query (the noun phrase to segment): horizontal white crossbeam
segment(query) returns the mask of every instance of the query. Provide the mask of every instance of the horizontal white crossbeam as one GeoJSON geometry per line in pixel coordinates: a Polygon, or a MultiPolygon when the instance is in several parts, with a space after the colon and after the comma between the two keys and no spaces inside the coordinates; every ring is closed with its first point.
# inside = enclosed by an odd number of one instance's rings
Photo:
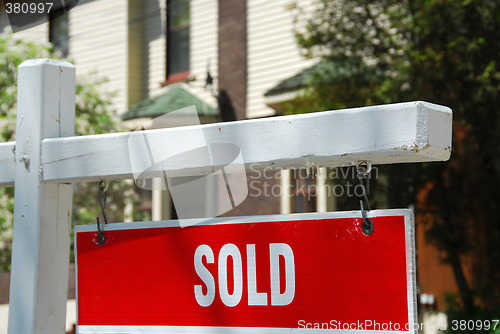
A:
{"type": "Polygon", "coordinates": [[[15,162],[15,142],[7,142],[5,143],[0,143],[0,186],[14,186],[15,162]]]}
{"type": "MultiPolygon", "coordinates": [[[[451,149],[452,113],[449,108],[424,102],[403,103],[260,119],[156,130],[141,131],[149,143],[147,149],[152,154],[175,148],[175,153],[192,150],[191,138],[198,137],[201,129],[207,144],[222,144],[229,143],[240,149],[242,160],[247,168],[261,169],[267,167],[301,167],[311,163],[317,166],[335,167],[352,165],[361,160],[368,160],[375,164],[439,161],[449,160],[451,149]]],[[[133,177],[133,170],[129,153],[131,136],[138,136],[136,132],[120,133],[74,137],[44,139],[42,143],[42,181],[67,182],[95,181],[102,179],[124,179],[133,177]]],[[[203,159],[192,158],[197,155],[178,155],[177,158],[152,166],[141,176],[159,176],[164,169],[170,175],[210,174],[218,165],[203,159]]],[[[12,142],[0,145],[0,165],[3,169],[1,185],[12,184],[13,180],[9,175],[14,169],[12,142]]]]}

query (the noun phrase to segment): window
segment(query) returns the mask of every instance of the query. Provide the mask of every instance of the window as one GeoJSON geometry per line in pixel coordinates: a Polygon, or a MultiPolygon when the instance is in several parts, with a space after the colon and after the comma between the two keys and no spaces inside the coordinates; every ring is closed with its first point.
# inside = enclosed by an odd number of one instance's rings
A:
{"type": "Polygon", "coordinates": [[[189,62],[190,40],[190,4],[189,0],[167,0],[167,81],[170,82],[179,81],[185,79],[189,74],[190,60],[189,62]]]}
{"type": "Polygon", "coordinates": [[[67,11],[65,9],[62,9],[51,12],[49,15],[49,40],[54,46],[55,50],[61,52],[64,58],[68,55],[69,49],[69,20],[67,11]]]}

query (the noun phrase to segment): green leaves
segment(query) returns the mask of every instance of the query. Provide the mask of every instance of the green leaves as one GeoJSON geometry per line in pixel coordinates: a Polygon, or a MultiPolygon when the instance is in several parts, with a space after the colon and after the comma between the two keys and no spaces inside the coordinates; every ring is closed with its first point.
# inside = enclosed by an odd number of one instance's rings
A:
{"type": "MultiPolygon", "coordinates": [[[[417,202],[417,223],[427,222],[428,238],[445,255],[444,259],[454,263],[455,277],[465,277],[459,258],[467,255],[476,265],[470,268],[475,280],[461,282],[459,313],[500,309],[500,300],[491,296],[500,296],[500,249],[497,244],[500,237],[500,220],[497,216],[500,182],[500,2],[496,0],[412,0],[405,1],[324,0],[311,17],[298,3],[293,9],[296,16],[296,33],[298,45],[308,57],[320,59],[315,71],[310,71],[308,85],[296,99],[286,105],[288,113],[296,113],[413,100],[426,100],[453,108],[454,126],[452,159],[448,162],[415,166],[415,190],[413,203],[417,202]]],[[[391,186],[405,190],[396,183],[407,167],[388,172],[391,186]]]]}
{"type": "MultiPolygon", "coordinates": [[[[14,39],[11,34],[0,34],[0,138],[2,142],[15,140],[16,120],[17,85],[17,67],[25,60],[36,58],[46,58],[59,59],[58,55],[52,52],[52,47],[14,39]]],[[[114,94],[106,92],[103,85],[107,80],[97,77],[95,72],[83,77],[77,77],[76,92],[76,124],[75,129],[76,135],[99,134],[119,131],[123,131],[113,107],[111,99],[114,94]]],[[[13,188],[0,188],[0,270],[9,270],[12,235],[13,188]]],[[[97,201],[97,184],[77,184],[73,200],[73,221],[77,224],[95,224],[96,218],[100,211],[97,201]]],[[[110,222],[124,221],[124,208],[127,203],[138,206],[139,198],[133,191],[133,183],[123,181],[111,183],[108,196],[108,209],[107,214],[110,222]]],[[[135,218],[140,220],[149,216],[138,210],[135,218]]]]}

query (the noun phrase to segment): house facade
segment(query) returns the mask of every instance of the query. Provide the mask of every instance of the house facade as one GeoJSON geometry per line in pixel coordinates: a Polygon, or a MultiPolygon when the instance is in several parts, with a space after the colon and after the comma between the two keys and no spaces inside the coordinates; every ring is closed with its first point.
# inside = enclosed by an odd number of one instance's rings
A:
{"type": "MultiPolygon", "coordinates": [[[[16,32],[14,37],[52,45],[75,63],[78,77],[94,72],[108,79],[101,89],[114,93],[113,105],[129,129],[134,130],[149,121],[147,128],[169,127],[185,125],[180,117],[167,125],[155,120],[164,113],[195,104],[201,123],[249,119],[279,115],[279,103],[292,99],[295,93],[265,96],[283,80],[294,76],[313,65],[316,61],[302,57],[295,41],[294,31],[297,27],[291,9],[295,0],[81,0],[79,4],[64,15],[26,30],[16,32]]],[[[223,215],[227,216],[286,213],[336,210],[335,197],[325,192],[326,169],[320,168],[313,172],[317,176],[312,178],[302,172],[248,170],[247,183],[249,195],[241,205],[223,215]]],[[[436,251],[424,242],[424,234],[419,232],[418,248],[421,292],[434,297],[438,302],[428,302],[430,310],[434,304],[444,308],[442,296],[444,290],[457,290],[448,283],[454,282],[450,268],[439,263],[436,251]]],[[[155,190],[143,195],[154,220],[177,218],[169,191],[155,190]]],[[[0,30],[9,30],[9,21],[0,2],[0,30]]],[[[317,0],[299,0],[300,6],[308,13],[313,12],[317,0]]],[[[209,197],[217,198],[220,189],[208,189],[209,197]]]]}
{"type": "MultiPolygon", "coordinates": [[[[199,111],[202,124],[221,120],[239,120],[277,115],[276,110],[266,103],[265,93],[281,81],[312,65],[314,61],[301,56],[296,44],[294,34],[294,17],[290,9],[295,0],[263,1],[259,0],[82,0],[66,14],[56,19],[49,18],[48,22],[16,33],[15,37],[43,43],[52,43],[75,64],[79,77],[94,71],[108,80],[101,88],[114,93],[113,103],[119,115],[123,115],[127,128],[133,129],[160,115],[151,109],[172,111],[155,101],[146,101],[168,94],[168,100],[182,100],[185,106],[195,104],[204,106],[199,111]],[[175,90],[188,92],[192,97],[187,99],[168,92],[175,90]],[[156,104],[154,108],[142,108],[148,104],[156,104]]],[[[280,198],[260,202],[248,201],[248,210],[240,206],[240,214],[256,213],[250,208],[259,207],[258,213],[280,213],[280,198]]],[[[153,215],[155,219],[170,218],[169,214],[161,214],[159,196],[153,196],[153,215]]],[[[305,8],[313,8],[314,0],[301,0],[300,5],[305,8]]],[[[0,29],[4,29],[8,22],[4,13],[0,25],[0,29]]],[[[178,126],[175,122],[169,125],[150,123],[151,127],[178,126]]],[[[277,175],[274,184],[280,181],[277,175]]]]}
{"type": "MultiPolygon", "coordinates": [[[[261,0],[190,0],[80,0],[77,6],[61,17],[22,31],[16,32],[15,37],[42,43],[54,43],[76,65],[79,76],[93,71],[108,79],[106,89],[115,93],[114,106],[119,114],[123,114],[132,106],[146,98],[160,95],[166,86],[180,82],[188,82],[191,88],[216,108],[212,94],[225,89],[233,102],[238,119],[272,116],[277,112],[266,105],[264,93],[282,80],[291,76],[312,65],[315,61],[303,58],[297,48],[294,36],[294,20],[290,7],[295,2],[291,0],[265,1],[261,0]],[[211,89],[204,88],[208,71],[214,80],[211,89]],[[168,19],[168,4],[177,12],[168,19]]],[[[0,30],[9,29],[7,14],[2,9],[0,19],[0,30]]],[[[302,0],[301,7],[313,6],[315,0],[302,0]]]]}

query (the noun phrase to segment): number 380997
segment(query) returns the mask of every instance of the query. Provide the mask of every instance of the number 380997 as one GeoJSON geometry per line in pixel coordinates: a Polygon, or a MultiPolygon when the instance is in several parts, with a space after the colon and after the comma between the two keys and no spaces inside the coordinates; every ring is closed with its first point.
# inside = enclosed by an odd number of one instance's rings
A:
{"type": "Polygon", "coordinates": [[[54,3],[15,3],[8,2],[6,5],[6,14],[34,14],[34,13],[43,14],[41,13],[49,14],[52,7],[54,3]]]}
{"type": "Polygon", "coordinates": [[[487,331],[491,329],[494,330],[496,329],[498,324],[499,324],[499,320],[452,320],[451,323],[451,329],[454,330],[485,330],[487,331]]]}

